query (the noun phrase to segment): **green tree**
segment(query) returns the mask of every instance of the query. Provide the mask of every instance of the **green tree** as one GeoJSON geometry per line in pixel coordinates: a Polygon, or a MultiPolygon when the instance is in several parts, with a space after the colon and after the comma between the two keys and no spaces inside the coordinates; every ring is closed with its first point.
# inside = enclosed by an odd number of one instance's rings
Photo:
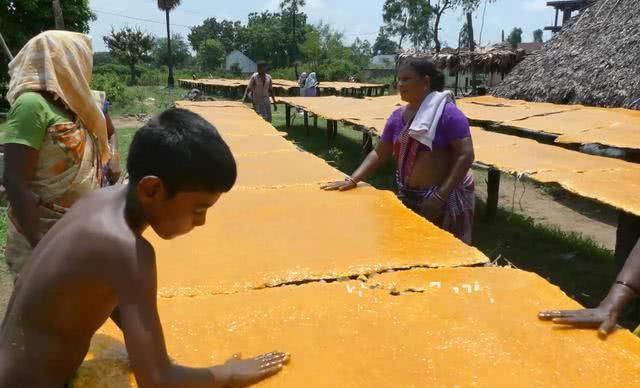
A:
{"type": "Polygon", "coordinates": [[[543,43],[543,31],[542,29],[538,29],[533,32],[534,40],[534,42],[543,43]]]}
{"type": "Polygon", "coordinates": [[[219,41],[215,39],[209,39],[201,43],[201,44],[198,50],[197,61],[201,71],[212,71],[220,68],[225,59],[226,52],[223,44],[219,41]]]}
{"type": "Polygon", "coordinates": [[[286,66],[291,62],[288,54],[290,49],[285,31],[282,24],[282,16],[278,13],[263,12],[249,14],[246,30],[247,47],[246,54],[254,60],[262,60],[268,62],[271,67],[282,67],[286,66]]]}
{"type": "Polygon", "coordinates": [[[319,65],[319,61],[323,55],[323,50],[320,33],[319,31],[311,26],[307,26],[308,30],[305,36],[305,40],[300,46],[300,53],[305,61],[311,64],[315,69],[319,65]]]}
{"type": "Polygon", "coordinates": [[[202,43],[208,39],[215,39],[223,43],[226,52],[228,53],[236,49],[241,51],[245,51],[247,47],[246,38],[246,28],[238,21],[233,21],[223,20],[219,22],[216,18],[207,18],[202,25],[191,28],[188,39],[194,51],[198,50],[202,43]]]}
{"type": "Polygon", "coordinates": [[[432,9],[429,2],[424,0],[385,0],[383,7],[383,19],[386,31],[390,35],[398,37],[398,47],[401,48],[405,38],[409,38],[415,46],[426,47],[430,42],[430,34],[426,32],[430,21],[432,9]]]}
{"type": "MultiPolygon", "coordinates": [[[[55,28],[55,21],[52,15],[52,8],[48,6],[43,6],[42,1],[26,0],[13,0],[9,1],[0,1],[0,24],[4,38],[10,51],[15,55],[29,39],[43,31],[55,28]]],[[[89,29],[89,23],[97,18],[89,6],[89,0],[59,0],[63,11],[66,30],[87,33],[89,29]]],[[[8,59],[3,53],[0,57],[0,83],[4,83],[8,78],[7,69],[8,59]]]]}
{"type": "Polygon", "coordinates": [[[171,88],[175,87],[175,82],[173,72],[173,63],[171,42],[170,21],[170,13],[181,4],[181,0],[157,0],[157,5],[159,9],[165,12],[166,20],[166,24],[167,36],[166,40],[168,55],[168,67],[169,71],[168,78],[168,87],[171,88]]]}
{"type": "Polygon", "coordinates": [[[363,41],[358,38],[356,38],[351,47],[351,53],[350,60],[360,68],[365,68],[369,63],[371,59],[372,55],[372,47],[369,41],[365,40],[363,41]]]}
{"type": "Polygon", "coordinates": [[[522,42],[522,34],[523,32],[521,28],[514,28],[509,35],[507,39],[507,40],[511,45],[513,50],[517,49],[518,45],[518,44],[522,42]]]}
{"type": "Polygon", "coordinates": [[[394,54],[396,49],[398,48],[397,44],[391,40],[385,28],[381,26],[379,30],[378,35],[372,49],[374,55],[383,54],[394,54]]]}
{"type": "Polygon", "coordinates": [[[289,18],[288,22],[283,20],[283,24],[285,33],[289,32],[290,40],[290,58],[289,63],[293,63],[297,60],[298,52],[298,45],[304,41],[304,26],[306,23],[306,15],[300,11],[306,4],[306,0],[281,0],[280,4],[281,14],[283,15],[283,19],[289,18]]]}
{"type": "Polygon", "coordinates": [[[149,54],[153,48],[154,42],[154,38],[150,35],[139,30],[138,28],[125,27],[117,32],[112,28],[110,35],[103,37],[105,44],[110,51],[112,56],[125,65],[129,66],[130,72],[130,78],[129,82],[132,86],[136,84],[136,65],[141,62],[150,60],[149,54]]]}
{"type": "MultiPolygon", "coordinates": [[[[429,3],[435,16],[433,28],[433,38],[436,52],[440,52],[441,48],[441,43],[439,39],[440,24],[442,19],[443,14],[447,11],[461,8],[466,13],[475,11],[479,6],[483,0],[437,0],[433,3],[429,0],[429,3]]],[[[485,0],[485,2],[492,2],[496,0],[485,0]]],[[[468,44],[468,37],[467,42],[468,44]]]]}
{"type": "Polygon", "coordinates": [[[469,46],[469,42],[470,38],[469,35],[469,31],[467,23],[465,22],[462,27],[459,33],[459,42],[458,48],[468,48],[469,46]]]}
{"type": "MultiPolygon", "coordinates": [[[[172,34],[172,50],[171,61],[176,68],[182,68],[186,66],[192,58],[189,49],[189,45],[180,34],[172,34]]],[[[166,38],[160,38],[155,40],[155,42],[152,54],[153,59],[156,65],[161,66],[169,66],[170,61],[167,42],[166,38]]]]}

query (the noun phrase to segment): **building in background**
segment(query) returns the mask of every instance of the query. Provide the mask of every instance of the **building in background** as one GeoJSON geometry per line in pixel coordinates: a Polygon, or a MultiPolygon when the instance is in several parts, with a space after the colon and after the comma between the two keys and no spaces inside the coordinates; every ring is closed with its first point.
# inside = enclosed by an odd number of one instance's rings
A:
{"type": "Polygon", "coordinates": [[[239,68],[240,72],[244,75],[249,75],[257,72],[257,65],[255,61],[254,61],[238,50],[234,50],[226,56],[225,65],[225,71],[233,71],[236,63],[239,68]]]}

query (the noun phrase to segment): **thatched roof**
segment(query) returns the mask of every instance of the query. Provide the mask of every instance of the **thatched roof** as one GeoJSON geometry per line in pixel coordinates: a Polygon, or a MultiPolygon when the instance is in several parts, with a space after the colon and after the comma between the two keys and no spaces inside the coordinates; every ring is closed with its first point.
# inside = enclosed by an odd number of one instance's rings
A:
{"type": "Polygon", "coordinates": [[[476,70],[481,72],[506,74],[525,58],[525,50],[513,50],[507,45],[501,44],[482,48],[478,48],[472,53],[468,50],[460,50],[448,48],[443,48],[439,54],[431,53],[419,53],[411,51],[407,51],[400,54],[400,57],[412,56],[413,57],[426,57],[432,59],[439,68],[448,70],[453,73],[459,71],[469,71],[474,62],[476,70]]]}
{"type": "Polygon", "coordinates": [[[573,18],[545,45],[545,49],[536,55],[529,57],[516,67],[505,80],[490,92],[494,95],[507,98],[558,103],[573,103],[596,106],[636,108],[640,108],[640,0],[592,0],[579,16],[573,18]]]}

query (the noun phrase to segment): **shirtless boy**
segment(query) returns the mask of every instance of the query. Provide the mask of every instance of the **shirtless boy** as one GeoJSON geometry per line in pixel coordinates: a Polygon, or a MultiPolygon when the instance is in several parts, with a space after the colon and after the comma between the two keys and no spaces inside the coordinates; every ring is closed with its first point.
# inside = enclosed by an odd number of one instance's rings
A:
{"type": "Polygon", "coordinates": [[[129,184],[103,189],[79,201],[40,241],[18,278],[0,332],[0,387],[61,387],[72,377],[87,353],[92,335],[110,317],[122,329],[133,372],[140,387],[231,387],[251,385],[279,372],[290,357],[286,353],[274,352],[244,360],[233,358],[222,365],[198,369],[172,364],[167,354],[156,303],[157,277],[154,249],[141,233],[149,226],[162,238],[169,239],[185,234],[205,223],[207,210],[235,184],[236,164],[231,152],[214,127],[198,115],[182,109],[170,109],[136,132],[128,159],[129,184]]]}

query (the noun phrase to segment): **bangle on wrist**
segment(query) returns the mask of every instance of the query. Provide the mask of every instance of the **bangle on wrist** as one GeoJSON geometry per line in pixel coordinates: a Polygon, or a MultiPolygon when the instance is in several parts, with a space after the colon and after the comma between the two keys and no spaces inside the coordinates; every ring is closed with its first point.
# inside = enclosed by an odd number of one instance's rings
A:
{"type": "Polygon", "coordinates": [[[624,281],[617,280],[615,283],[616,284],[621,285],[629,289],[634,292],[634,293],[638,298],[640,295],[640,290],[635,286],[628,283],[624,281]]]}
{"type": "Polygon", "coordinates": [[[359,184],[358,183],[353,177],[349,176],[348,175],[345,179],[345,180],[350,182],[354,184],[355,185],[359,184]]]}

